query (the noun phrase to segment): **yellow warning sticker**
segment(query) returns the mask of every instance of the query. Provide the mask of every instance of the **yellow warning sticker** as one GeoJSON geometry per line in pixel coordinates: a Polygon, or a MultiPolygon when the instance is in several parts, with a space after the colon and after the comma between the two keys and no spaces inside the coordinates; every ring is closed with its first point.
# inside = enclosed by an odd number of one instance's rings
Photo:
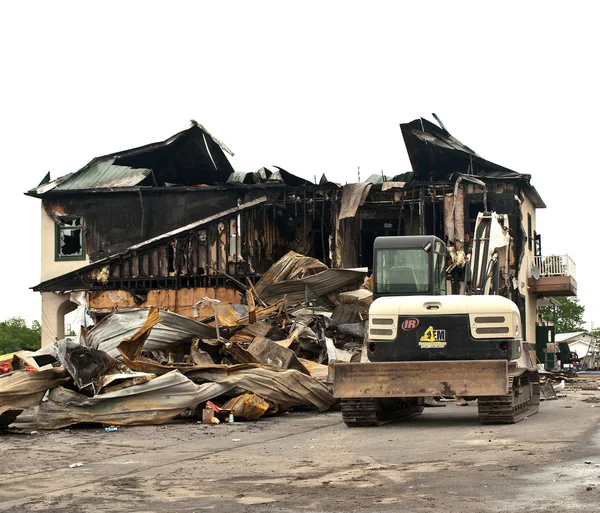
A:
{"type": "Polygon", "coordinates": [[[425,331],[421,338],[420,337],[419,346],[422,348],[442,348],[446,346],[446,334],[445,330],[437,330],[432,327],[434,326],[429,326],[425,331]]]}

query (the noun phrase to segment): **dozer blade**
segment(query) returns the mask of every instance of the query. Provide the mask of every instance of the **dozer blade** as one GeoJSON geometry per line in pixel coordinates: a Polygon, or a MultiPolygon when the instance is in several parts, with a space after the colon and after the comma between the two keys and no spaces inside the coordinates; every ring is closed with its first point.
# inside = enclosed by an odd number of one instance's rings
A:
{"type": "Polygon", "coordinates": [[[334,398],[371,398],[457,396],[471,397],[505,395],[509,391],[508,370],[508,362],[504,360],[480,360],[476,361],[432,361],[398,362],[342,363],[334,364],[334,398]]]}

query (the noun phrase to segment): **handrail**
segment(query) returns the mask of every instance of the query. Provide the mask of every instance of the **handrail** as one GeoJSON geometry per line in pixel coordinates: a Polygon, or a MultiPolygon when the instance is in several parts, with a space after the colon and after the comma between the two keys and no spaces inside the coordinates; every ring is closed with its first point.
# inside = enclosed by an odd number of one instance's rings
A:
{"type": "Polygon", "coordinates": [[[570,276],[576,279],[576,263],[566,254],[564,255],[534,256],[529,257],[528,277],[539,278],[557,276],[570,276]]]}

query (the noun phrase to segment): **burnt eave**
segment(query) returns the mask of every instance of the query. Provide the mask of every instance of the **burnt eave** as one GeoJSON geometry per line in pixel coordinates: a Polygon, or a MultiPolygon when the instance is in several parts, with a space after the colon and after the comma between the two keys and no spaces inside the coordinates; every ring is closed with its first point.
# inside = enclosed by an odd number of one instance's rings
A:
{"type": "Polygon", "coordinates": [[[52,197],[59,197],[67,195],[98,194],[133,193],[155,193],[188,192],[192,193],[201,192],[207,192],[231,190],[257,190],[305,188],[308,190],[318,190],[340,188],[340,186],[332,182],[328,182],[324,184],[312,184],[308,182],[304,185],[290,185],[286,183],[270,183],[246,184],[235,182],[215,185],[181,186],[143,186],[112,188],[98,188],[75,190],[52,190],[42,194],[37,194],[32,191],[25,192],[24,195],[40,199],[46,199],[52,197]]]}

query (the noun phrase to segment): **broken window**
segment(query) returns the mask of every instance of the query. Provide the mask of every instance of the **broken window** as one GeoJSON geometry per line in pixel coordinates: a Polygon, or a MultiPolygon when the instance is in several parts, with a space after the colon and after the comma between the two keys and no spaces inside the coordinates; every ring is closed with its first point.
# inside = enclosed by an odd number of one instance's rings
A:
{"type": "Polygon", "coordinates": [[[83,229],[83,217],[60,217],[57,222],[56,227],[56,260],[85,260],[83,229]]]}

